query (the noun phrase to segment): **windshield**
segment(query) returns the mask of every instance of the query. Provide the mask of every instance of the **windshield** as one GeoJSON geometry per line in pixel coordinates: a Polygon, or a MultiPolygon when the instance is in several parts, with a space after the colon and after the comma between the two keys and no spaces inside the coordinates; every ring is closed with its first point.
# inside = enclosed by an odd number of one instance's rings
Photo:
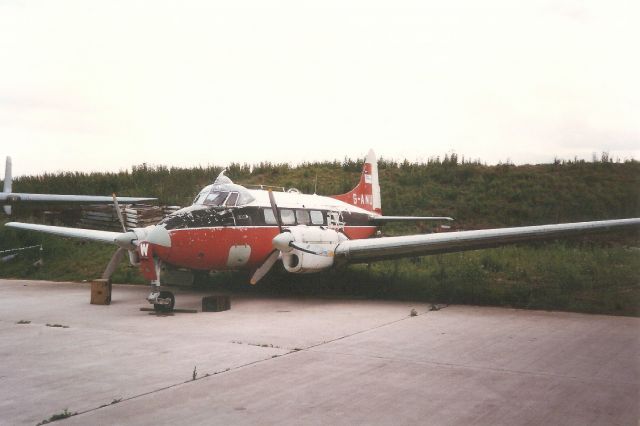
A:
{"type": "Polygon", "coordinates": [[[223,170],[216,179],[213,184],[206,187],[195,197],[193,205],[220,206],[231,207],[238,206],[242,206],[251,202],[255,199],[246,188],[240,185],[235,184],[225,175],[223,170]]]}
{"type": "Polygon", "coordinates": [[[242,186],[231,183],[210,185],[204,188],[196,197],[193,204],[211,206],[223,206],[230,207],[246,205],[247,204],[254,200],[254,198],[247,189],[242,186]]]}

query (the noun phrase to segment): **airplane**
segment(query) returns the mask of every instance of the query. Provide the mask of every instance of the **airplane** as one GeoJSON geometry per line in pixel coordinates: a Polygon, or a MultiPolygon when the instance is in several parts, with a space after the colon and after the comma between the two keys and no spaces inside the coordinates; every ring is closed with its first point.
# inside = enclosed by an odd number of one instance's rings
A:
{"type": "Polygon", "coordinates": [[[453,220],[449,217],[382,216],[380,189],[376,157],[372,149],[366,157],[358,184],[346,194],[327,196],[303,194],[293,188],[283,193],[264,188],[252,189],[235,183],[222,172],[213,182],[198,193],[192,204],[167,216],[156,225],[128,230],[124,227],[117,201],[113,201],[123,227],[123,233],[13,222],[7,223],[6,227],[112,244],[118,247],[104,271],[103,278],[109,278],[127,251],[132,265],[139,266],[142,275],[150,282],[151,291],[147,298],[157,312],[173,311],[175,300],[173,293],[161,289],[160,273],[163,266],[201,271],[247,270],[252,272],[250,283],[255,285],[280,260],[287,272],[298,274],[321,272],[340,265],[479,249],[527,241],[549,239],[593,232],[640,226],[640,218],[636,218],[425,234],[373,238],[381,224],[400,221],[453,220]]]}
{"type": "MultiPolygon", "coordinates": [[[[113,198],[109,196],[73,195],[46,194],[16,193],[12,191],[12,185],[13,181],[12,172],[12,160],[10,156],[6,156],[5,176],[3,190],[0,194],[0,202],[3,206],[3,210],[7,215],[11,215],[12,211],[12,205],[17,203],[26,204],[32,204],[36,203],[45,204],[106,204],[113,203],[113,198]]],[[[141,203],[145,202],[156,201],[158,198],[134,197],[117,197],[118,201],[124,203],[141,203]]]]}

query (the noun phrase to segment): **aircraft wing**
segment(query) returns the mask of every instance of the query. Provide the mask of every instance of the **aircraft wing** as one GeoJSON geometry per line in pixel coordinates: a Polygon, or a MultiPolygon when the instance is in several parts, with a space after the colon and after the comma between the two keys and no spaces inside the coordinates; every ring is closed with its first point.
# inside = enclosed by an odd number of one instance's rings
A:
{"type": "Polygon", "coordinates": [[[369,220],[375,224],[381,224],[393,222],[405,222],[428,221],[453,221],[454,219],[450,217],[439,217],[407,216],[370,216],[369,220]]]}
{"type": "MultiPolygon", "coordinates": [[[[8,204],[19,203],[106,203],[113,203],[113,197],[109,196],[74,195],[42,194],[20,193],[10,193],[4,192],[0,194],[0,203],[8,204]]],[[[157,198],[133,197],[117,197],[118,202],[123,203],[137,203],[157,200],[157,198]]]]}
{"type": "Polygon", "coordinates": [[[353,240],[344,241],[337,246],[335,250],[336,260],[341,259],[349,263],[364,263],[370,261],[472,250],[534,240],[551,239],[593,232],[612,230],[618,228],[640,226],[640,218],[623,219],[546,225],[479,230],[453,232],[353,240]]]}
{"type": "Polygon", "coordinates": [[[97,242],[115,244],[115,239],[124,233],[118,232],[84,229],[45,225],[34,224],[15,222],[10,222],[5,224],[6,227],[39,232],[51,234],[64,237],[68,237],[97,242]]]}

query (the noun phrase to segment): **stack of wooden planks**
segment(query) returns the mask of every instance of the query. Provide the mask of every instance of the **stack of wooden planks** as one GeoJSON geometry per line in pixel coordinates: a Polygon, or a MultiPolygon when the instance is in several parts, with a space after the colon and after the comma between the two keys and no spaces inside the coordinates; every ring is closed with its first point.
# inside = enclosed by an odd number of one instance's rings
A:
{"type": "Polygon", "coordinates": [[[125,216],[125,222],[128,229],[135,228],[142,228],[147,226],[156,224],[164,217],[163,208],[158,206],[139,204],[136,205],[127,205],[124,210],[125,216]]]}
{"type": "Polygon", "coordinates": [[[82,228],[95,229],[113,231],[122,231],[122,228],[119,222],[116,211],[112,205],[90,205],[82,208],[81,217],[78,225],[82,228]]]}
{"type": "MultiPolygon", "coordinates": [[[[157,206],[141,204],[132,205],[129,204],[120,206],[127,229],[140,228],[156,224],[166,216],[180,209],[180,206],[157,206]]],[[[122,229],[118,219],[117,214],[113,205],[90,205],[82,208],[81,218],[78,225],[83,228],[116,231],[121,231],[122,229]]]]}

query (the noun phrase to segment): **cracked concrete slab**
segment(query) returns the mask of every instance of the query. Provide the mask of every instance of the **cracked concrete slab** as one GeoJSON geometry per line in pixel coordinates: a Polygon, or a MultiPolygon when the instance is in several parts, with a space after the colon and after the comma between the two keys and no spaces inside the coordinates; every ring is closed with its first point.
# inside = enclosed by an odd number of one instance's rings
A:
{"type": "MultiPolygon", "coordinates": [[[[135,286],[115,286],[112,306],[89,306],[89,287],[85,284],[0,280],[0,419],[8,424],[34,424],[66,409],[81,413],[65,420],[62,424],[120,424],[143,425],[154,423],[204,424],[510,424],[636,424],[639,416],[640,386],[640,319],[479,307],[453,306],[430,312],[428,304],[387,301],[270,298],[233,295],[231,311],[159,317],[140,310],[147,288],[135,286]],[[70,328],[47,328],[46,323],[66,325],[70,328]],[[192,380],[193,367],[197,368],[197,380],[192,380]],[[411,308],[420,315],[410,317],[411,308]],[[16,324],[25,319],[31,324],[16,324]]],[[[185,292],[176,296],[180,307],[198,308],[203,293],[185,292]]]]}

